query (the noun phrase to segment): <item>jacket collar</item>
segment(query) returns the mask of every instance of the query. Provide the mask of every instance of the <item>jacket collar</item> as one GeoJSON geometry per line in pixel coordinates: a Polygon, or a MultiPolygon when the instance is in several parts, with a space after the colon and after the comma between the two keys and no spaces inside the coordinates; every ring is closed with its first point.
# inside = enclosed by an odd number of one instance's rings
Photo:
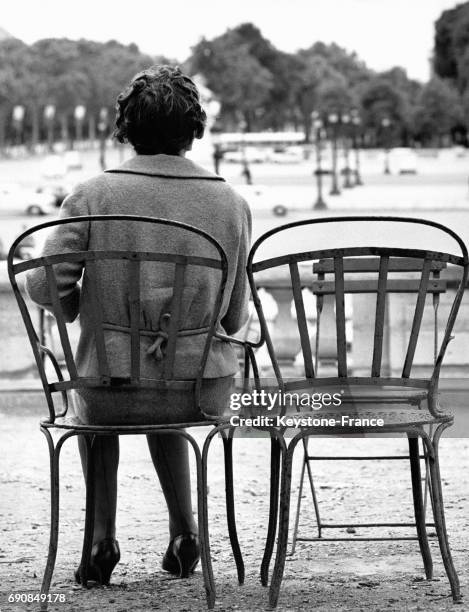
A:
{"type": "Polygon", "coordinates": [[[172,178],[195,179],[204,179],[224,181],[222,177],[214,174],[196,164],[191,160],[180,156],[161,154],[156,155],[137,155],[126,161],[119,167],[106,170],[106,172],[115,173],[127,173],[172,178]]]}

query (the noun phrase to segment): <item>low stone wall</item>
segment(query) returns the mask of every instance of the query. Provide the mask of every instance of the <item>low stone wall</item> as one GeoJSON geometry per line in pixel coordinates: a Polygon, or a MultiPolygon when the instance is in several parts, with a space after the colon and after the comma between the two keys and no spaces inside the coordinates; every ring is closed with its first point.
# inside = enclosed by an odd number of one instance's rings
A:
{"type": "MultiPolygon", "coordinates": [[[[0,387],[2,380],[28,380],[36,377],[33,355],[7,274],[5,262],[0,262],[0,340],[2,349],[0,353],[0,387]]],[[[295,319],[293,315],[291,286],[288,274],[268,271],[258,274],[259,285],[270,295],[272,306],[267,314],[270,320],[271,330],[280,349],[282,359],[293,366],[301,348],[295,319]]],[[[415,299],[405,294],[391,294],[388,298],[383,355],[383,371],[399,376],[411,326],[414,309],[415,299]]],[[[374,319],[375,299],[374,295],[359,294],[351,295],[347,305],[350,320],[347,326],[347,332],[350,349],[349,362],[355,375],[368,375],[370,370],[372,338],[370,334],[370,317],[374,319]]],[[[464,298],[453,333],[455,339],[449,344],[442,372],[442,376],[465,378],[469,373],[469,292],[464,298]]],[[[431,307],[426,309],[414,362],[414,372],[427,373],[432,366],[434,353],[433,340],[433,317],[431,307]]],[[[336,351],[335,328],[333,324],[334,310],[333,298],[326,297],[322,317],[322,327],[320,349],[320,360],[333,362],[336,351]]],[[[447,278],[447,292],[441,295],[439,311],[442,318],[447,317],[456,289],[456,271],[449,269],[443,271],[442,278],[447,278]]],[[[305,287],[305,300],[313,277],[306,269],[301,272],[305,287]]],[[[314,315],[309,321],[314,346],[315,321],[314,308],[310,308],[314,315]]]]}
{"type": "Polygon", "coordinates": [[[8,279],[6,262],[0,260],[0,343],[1,347],[0,354],[0,381],[6,379],[27,379],[35,376],[35,364],[31,348],[17,303],[8,279]]]}
{"type": "MultiPolygon", "coordinates": [[[[270,317],[271,334],[282,362],[295,366],[301,347],[294,311],[290,277],[287,271],[263,271],[256,276],[257,284],[270,295],[276,307],[270,317]]],[[[373,337],[373,325],[376,307],[376,294],[353,294],[346,297],[348,363],[355,376],[369,376],[371,368],[373,337]]],[[[415,294],[388,294],[387,298],[383,348],[382,373],[400,377],[413,319],[416,299],[415,294]]],[[[453,332],[454,339],[450,343],[446,352],[442,375],[455,378],[469,378],[469,292],[466,291],[453,332]]],[[[425,375],[431,370],[434,359],[434,318],[430,294],[427,299],[412,370],[413,375],[425,375]]],[[[321,330],[319,350],[319,365],[335,366],[337,352],[333,296],[325,296],[321,320],[321,330]]],[[[454,298],[457,286],[458,270],[449,268],[442,272],[441,278],[447,281],[447,291],[441,295],[438,310],[439,321],[446,321],[454,298]]],[[[304,286],[303,295],[305,302],[314,299],[310,292],[314,281],[309,266],[300,267],[300,276],[304,286]]],[[[308,320],[314,353],[314,345],[316,321],[314,308],[309,308],[312,315],[308,320]]],[[[439,337],[441,341],[443,330],[440,324],[439,337]]]]}

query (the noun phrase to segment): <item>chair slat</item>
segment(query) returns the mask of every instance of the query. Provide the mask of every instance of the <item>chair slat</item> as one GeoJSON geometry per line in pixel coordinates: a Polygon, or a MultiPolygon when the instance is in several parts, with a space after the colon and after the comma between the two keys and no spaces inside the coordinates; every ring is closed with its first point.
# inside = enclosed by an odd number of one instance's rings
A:
{"type": "Polygon", "coordinates": [[[129,296],[130,318],[130,328],[131,376],[132,382],[137,382],[140,378],[140,314],[141,310],[140,301],[140,260],[136,259],[129,262],[129,296]]]}
{"type": "Polygon", "coordinates": [[[91,314],[92,314],[98,362],[98,370],[101,376],[110,377],[110,371],[105,344],[103,321],[102,314],[103,310],[99,296],[100,295],[97,278],[97,266],[95,260],[89,259],[86,264],[86,272],[90,288],[88,294],[91,305],[91,314]]]}
{"type": "MultiPolygon", "coordinates": [[[[380,265],[380,257],[349,257],[344,259],[344,270],[346,273],[353,272],[361,273],[372,272],[378,272],[380,265]]],[[[423,266],[424,258],[398,257],[394,257],[389,261],[388,272],[420,272],[423,266]]],[[[334,269],[333,259],[329,258],[318,261],[313,266],[313,272],[319,274],[320,272],[325,273],[332,273],[334,269]]],[[[431,265],[431,271],[437,271],[444,269],[446,266],[445,262],[432,260],[431,265]]]]}
{"type": "Polygon", "coordinates": [[[381,372],[384,326],[386,299],[386,290],[389,261],[389,256],[383,256],[380,259],[376,305],[373,353],[371,373],[372,377],[379,377],[381,372]]]}
{"type": "Polygon", "coordinates": [[[337,345],[338,377],[347,377],[347,371],[346,342],[345,319],[344,274],[343,257],[337,255],[334,259],[335,290],[336,320],[337,345]]]}
{"type": "MultiPolygon", "coordinates": [[[[439,293],[434,293],[432,297],[432,302],[434,314],[434,363],[436,363],[437,356],[438,352],[438,336],[439,338],[438,329],[438,313],[440,301],[440,297],[439,293]]],[[[432,282],[433,282],[440,277],[440,271],[432,271],[432,282]]]]}
{"type": "Polygon", "coordinates": [[[299,272],[297,263],[293,263],[289,265],[292,283],[292,287],[295,306],[297,317],[297,323],[299,331],[303,357],[305,374],[306,378],[314,378],[314,368],[313,364],[311,346],[308,332],[308,328],[304,305],[299,272]]]}
{"type": "Polygon", "coordinates": [[[456,265],[465,265],[464,258],[447,253],[425,250],[391,247],[350,247],[348,248],[325,249],[314,251],[308,251],[266,259],[252,264],[252,272],[255,273],[275,267],[288,264],[292,262],[306,262],[318,259],[319,260],[346,256],[347,257],[378,256],[387,255],[395,257],[428,259],[445,263],[452,263],[456,265]]]}
{"type": "Polygon", "coordinates": [[[186,269],[186,265],[181,263],[176,263],[174,272],[173,291],[170,310],[171,317],[170,318],[169,330],[164,365],[164,375],[165,379],[172,378],[173,374],[176,349],[177,335],[181,324],[180,320],[181,316],[181,307],[186,269]]]}
{"type": "MultiPolygon", "coordinates": [[[[316,376],[318,376],[319,370],[319,355],[320,335],[320,331],[321,317],[324,305],[324,294],[316,294],[316,327],[315,350],[315,360],[316,376]]],[[[318,281],[323,282],[325,277],[324,272],[318,271],[318,281]]],[[[313,274],[314,272],[314,264],[313,266],[313,274]]],[[[314,292],[311,288],[313,295],[314,292]]]]}
{"type": "Polygon", "coordinates": [[[74,380],[78,378],[78,374],[71,347],[67,329],[60,301],[56,276],[52,265],[45,265],[45,270],[53,308],[53,311],[57,322],[57,326],[64,353],[64,356],[68,371],[71,379],[74,380]]]}
{"type": "Polygon", "coordinates": [[[165,253],[127,251],[123,250],[116,251],[111,250],[95,250],[91,251],[79,251],[61,254],[49,255],[24,261],[14,265],[15,274],[46,265],[67,262],[85,262],[89,260],[130,260],[139,259],[142,261],[155,261],[169,263],[183,263],[190,265],[221,269],[222,265],[220,261],[216,259],[196,256],[165,253]]]}
{"type": "Polygon", "coordinates": [[[421,275],[419,291],[417,299],[408,346],[402,374],[402,378],[409,378],[417,344],[426,298],[431,268],[431,260],[425,260],[421,275]]]}
{"type": "MultiPolygon", "coordinates": [[[[344,284],[344,292],[347,294],[357,294],[376,293],[378,289],[378,281],[374,279],[362,280],[346,280],[344,284]]],[[[387,293],[417,293],[420,288],[420,279],[388,279],[386,289],[387,293]]],[[[311,289],[315,295],[333,295],[335,292],[335,286],[334,281],[313,281],[311,289]]],[[[431,279],[428,284],[427,289],[427,293],[437,294],[446,292],[446,280],[436,279],[431,279]]]]}

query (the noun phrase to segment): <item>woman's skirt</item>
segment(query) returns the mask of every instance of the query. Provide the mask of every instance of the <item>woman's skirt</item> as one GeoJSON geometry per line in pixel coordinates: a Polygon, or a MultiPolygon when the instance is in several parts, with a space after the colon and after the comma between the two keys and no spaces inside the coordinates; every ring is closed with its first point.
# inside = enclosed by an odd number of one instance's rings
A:
{"type": "Polygon", "coordinates": [[[82,423],[92,425],[155,425],[172,423],[176,424],[197,422],[228,414],[231,394],[233,390],[233,376],[201,380],[200,402],[197,403],[194,390],[170,388],[164,390],[141,387],[133,390],[106,388],[85,388],[74,391],[72,404],[75,415],[82,423]]]}

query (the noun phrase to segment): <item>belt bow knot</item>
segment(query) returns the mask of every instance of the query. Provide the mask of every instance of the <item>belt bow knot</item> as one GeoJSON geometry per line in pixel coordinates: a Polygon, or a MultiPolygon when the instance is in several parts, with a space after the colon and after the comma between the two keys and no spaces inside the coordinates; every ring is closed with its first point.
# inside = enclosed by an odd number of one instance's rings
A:
{"type": "Polygon", "coordinates": [[[161,361],[164,357],[163,348],[163,344],[168,340],[169,334],[168,335],[169,329],[170,319],[171,315],[168,313],[164,313],[160,318],[159,325],[160,329],[155,332],[156,338],[152,345],[147,349],[146,354],[150,355],[154,354],[154,356],[157,361],[161,361]]]}

